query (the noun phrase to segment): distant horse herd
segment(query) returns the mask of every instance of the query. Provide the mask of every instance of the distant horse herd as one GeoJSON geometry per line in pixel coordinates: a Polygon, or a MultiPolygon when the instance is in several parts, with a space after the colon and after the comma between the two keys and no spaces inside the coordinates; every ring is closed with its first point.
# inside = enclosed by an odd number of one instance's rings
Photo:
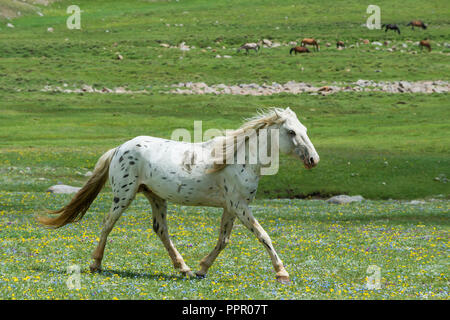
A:
{"type": "MultiPolygon", "coordinates": [[[[317,40],[313,38],[305,38],[301,41],[301,45],[293,47],[289,50],[290,55],[299,53],[308,53],[312,52],[306,46],[313,46],[315,51],[319,51],[320,47],[317,40]]],[[[257,53],[260,49],[260,43],[246,43],[237,49],[237,53],[242,50],[246,50],[246,54],[248,54],[249,50],[253,50],[257,53]]],[[[427,25],[423,21],[419,20],[414,20],[410,22],[405,26],[411,26],[412,30],[416,27],[424,29],[427,29],[427,25]]],[[[382,27],[385,31],[392,30],[396,33],[401,34],[399,26],[396,24],[383,24],[382,27]]],[[[425,40],[420,41],[419,46],[422,50],[425,46],[431,52],[431,45],[429,40],[425,39],[425,40]]],[[[340,40],[336,42],[336,48],[345,48],[345,43],[340,40]]]]}

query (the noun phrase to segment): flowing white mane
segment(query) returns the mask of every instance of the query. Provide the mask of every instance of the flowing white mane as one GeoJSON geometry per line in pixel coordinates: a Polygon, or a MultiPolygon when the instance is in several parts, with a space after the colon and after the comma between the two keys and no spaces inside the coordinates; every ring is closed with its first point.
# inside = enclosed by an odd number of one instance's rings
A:
{"type": "Polygon", "coordinates": [[[226,167],[229,163],[226,159],[233,159],[236,153],[243,147],[245,147],[245,142],[252,137],[258,134],[259,130],[270,126],[274,124],[281,124],[285,119],[283,115],[294,113],[289,108],[285,109],[279,108],[271,108],[266,111],[259,110],[257,114],[251,118],[247,118],[245,123],[235,130],[229,131],[223,136],[215,138],[212,147],[213,168],[207,172],[210,173],[219,171],[226,167]]]}

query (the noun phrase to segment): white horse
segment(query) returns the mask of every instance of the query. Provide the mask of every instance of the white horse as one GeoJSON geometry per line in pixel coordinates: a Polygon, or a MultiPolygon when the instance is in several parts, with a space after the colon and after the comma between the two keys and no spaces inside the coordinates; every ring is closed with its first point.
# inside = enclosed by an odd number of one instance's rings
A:
{"type": "Polygon", "coordinates": [[[289,109],[274,108],[250,119],[238,129],[208,141],[195,144],[146,136],[139,136],[107,152],[101,156],[96,165],[92,176],[65,207],[50,213],[60,214],[53,218],[41,216],[37,218],[42,224],[56,228],[81,219],[104,185],[109,176],[114,197],[110,212],[106,216],[98,245],[92,254],[93,262],[90,266],[92,272],[100,270],[107,238],[116,222],[135,197],[137,192],[142,192],[148,199],[152,207],[153,229],[159,237],[167,250],[175,268],[187,276],[195,276],[188,267],[170,239],[166,221],[167,201],[185,205],[219,207],[224,208],[217,246],[200,262],[200,268],[196,273],[196,277],[204,277],[214,261],[227,244],[236,218],[251,231],[264,246],[269,254],[275,270],[277,280],[283,283],[289,283],[289,276],[274,248],[269,236],[254,217],[249,205],[255,196],[262,169],[268,165],[262,163],[258,157],[253,161],[256,150],[253,137],[258,139],[260,149],[280,151],[298,157],[308,169],[317,165],[319,157],[306,132],[306,128],[301,124],[294,112],[289,109]],[[240,164],[229,160],[242,151],[246,154],[240,164]],[[262,139],[262,133],[266,129],[271,139],[262,139]],[[229,141],[242,141],[230,148],[229,141]]]}
{"type": "Polygon", "coordinates": [[[260,48],[260,43],[246,43],[237,49],[237,53],[241,52],[240,51],[245,49],[247,54],[248,54],[249,50],[255,50],[255,52],[258,52],[260,48]]]}

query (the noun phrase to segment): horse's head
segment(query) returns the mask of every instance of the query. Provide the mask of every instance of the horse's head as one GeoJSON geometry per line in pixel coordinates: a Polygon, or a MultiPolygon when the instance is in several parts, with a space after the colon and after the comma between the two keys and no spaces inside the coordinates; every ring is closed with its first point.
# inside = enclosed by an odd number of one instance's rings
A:
{"type": "Polygon", "coordinates": [[[305,168],[310,169],[318,164],[320,158],[309,138],[307,135],[307,128],[301,124],[296,115],[290,108],[282,110],[276,109],[275,112],[280,119],[279,136],[279,146],[282,153],[293,155],[300,158],[304,163],[305,168]]]}

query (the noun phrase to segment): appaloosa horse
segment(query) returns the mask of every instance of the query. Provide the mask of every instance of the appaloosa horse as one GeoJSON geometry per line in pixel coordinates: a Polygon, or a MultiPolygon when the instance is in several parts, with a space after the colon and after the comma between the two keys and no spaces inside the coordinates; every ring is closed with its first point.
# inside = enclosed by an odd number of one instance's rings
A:
{"type": "Polygon", "coordinates": [[[152,205],[153,229],[163,243],[169,254],[175,268],[187,276],[195,276],[188,267],[170,239],[166,219],[168,201],[182,205],[219,207],[223,209],[219,238],[215,247],[200,263],[200,268],[195,275],[203,278],[214,261],[227,244],[236,218],[257,237],[269,254],[279,282],[288,284],[289,276],[273,246],[270,237],[254,217],[249,206],[255,195],[261,175],[271,169],[272,163],[278,163],[278,158],[271,157],[280,152],[298,157],[308,169],[317,165],[319,157],[305,130],[293,110],[274,108],[250,119],[237,129],[205,142],[190,143],[147,136],[140,136],[126,142],[102,155],[96,164],[93,174],[86,183],[66,206],[50,213],[58,214],[55,218],[39,216],[38,220],[45,225],[56,228],[81,220],[108,179],[112,187],[113,199],[110,211],[105,217],[99,242],[93,253],[93,262],[89,268],[94,272],[100,270],[108,235],[119,218],[133,200],[137,192],[142,192],[152,205]],[[270,153],[269,160],[262,156],[270,153]]]}

